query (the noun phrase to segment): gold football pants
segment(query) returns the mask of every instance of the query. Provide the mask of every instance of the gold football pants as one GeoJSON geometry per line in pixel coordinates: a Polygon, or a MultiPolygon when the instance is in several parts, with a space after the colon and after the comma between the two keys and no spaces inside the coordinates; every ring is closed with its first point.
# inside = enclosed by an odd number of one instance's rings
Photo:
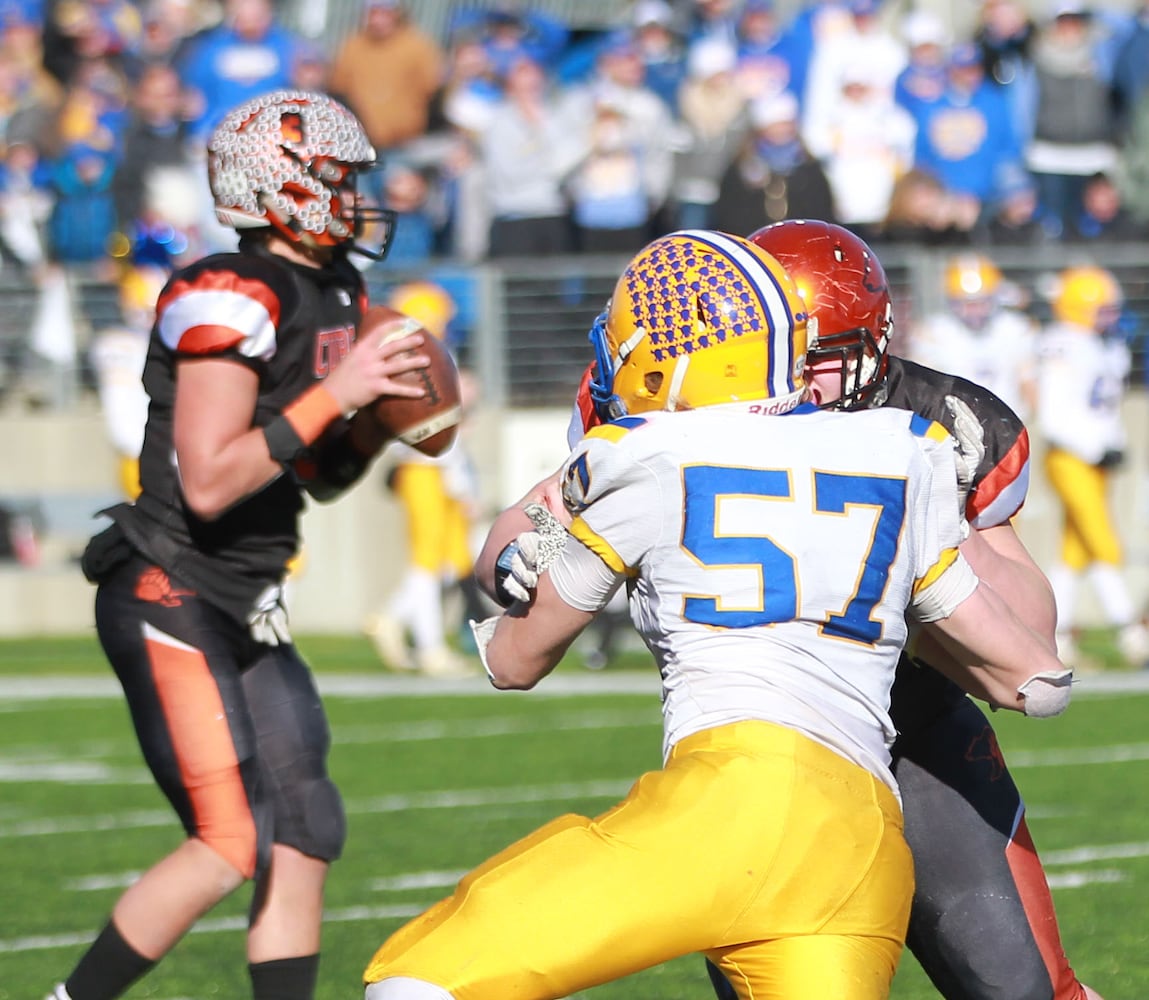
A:
{"type": "Polygon", "coordinates": [[[493,857],[463,878],[453,894],[396,932],[376,953],[364,975],[368,984],[390,977],[410,977],[435,983],[458,1000],[542,1000],[562,997],[686,954],[701,952],[716,962],[744,999],[879,1000],[887,995],[905,937],[914,880],[897,800],[885,784],[843,757],[788,728],[749,720],[704,731],[679,742],[662,770],[642,775],[623,802],[594,819],[563,815],[493,857]]]}
{"type": "Polygon", "coordinates": [[[1122,563],[1122,548],[1109,509],[1107,497],[1108,473],[1103,469],[1085,462],[1067,451],[1051,447],[1044,462],[1047,476],[1063,508],[1061,559],[1072,570],[1081,571],[1096,561],[1119,567],[1122,563]]]}
{"type": "Polygon", "coordinates": [[[468,520],[462,503],[447,493],[442,472],[437,466],[427,463],[404,463],[394,470],[393,488],[405,510],[410,564],[438,577],[448,570],[452,579],[463,579],[473,570],[473,561],[468,538],[468,520]]]}

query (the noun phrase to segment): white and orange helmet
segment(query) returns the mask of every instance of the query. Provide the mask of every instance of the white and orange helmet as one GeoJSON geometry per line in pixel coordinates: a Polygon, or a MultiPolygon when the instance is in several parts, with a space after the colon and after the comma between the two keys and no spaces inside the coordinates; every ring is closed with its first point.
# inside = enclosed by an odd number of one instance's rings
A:
{"type": "Polygon", "coordinates": [[[279,90],[250,99],[227,114],[213,132],[208,144],[208,174],[217,217],[223,224],[239,230],[270,227],[293,242],[312,248],[343,246],[376,260],[385,256],[394,232],[395,213],[384,208],[364,205],[356,189],[357,175],[375,166],[376,154],[360,122],[350,110],[326,95],[303,91],[279,90]],[[355,243],[368,225],[382,225],[377,248],[371,249],[355,243]]]}

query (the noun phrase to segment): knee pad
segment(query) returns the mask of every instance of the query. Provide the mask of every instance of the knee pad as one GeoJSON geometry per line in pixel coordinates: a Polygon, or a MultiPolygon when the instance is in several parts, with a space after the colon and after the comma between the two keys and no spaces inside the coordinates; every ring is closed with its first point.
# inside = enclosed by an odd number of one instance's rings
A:
{"type": "Polygon", "coordinates": [[[274,835],[275,842],[295,848],[305,855],[329,862],[339,859],[346,840],[347,830],[346,819],[341,796],[333,782],[327,777],[302,779],[286,794],[292,798],[292,808],[286,811],[288,818],[277,819],[274,835]]]}
{"type": "Polygon", "coordinates": [[[407,977],[389,977],[378,982],[366,985],[365,1000],[454,1000],[450,992],[426,981],[407,977]]]}

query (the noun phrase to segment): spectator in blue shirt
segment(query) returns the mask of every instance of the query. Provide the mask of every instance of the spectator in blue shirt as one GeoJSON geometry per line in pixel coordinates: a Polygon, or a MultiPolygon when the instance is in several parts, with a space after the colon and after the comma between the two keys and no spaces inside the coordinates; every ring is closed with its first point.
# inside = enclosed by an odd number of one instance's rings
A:
{"type": "Polygon", "coordinates": [[[511,66],[524,57],[542,66],[553,66],[567,46],[570,32],[566,25],[557,19],[537,11],[528,11],[510,0],[505,0],[491,8],[460,10],[453,15],[449,27],[449,35],[469,34],[478,38],[483,46],[492,69],[499,78],[505,77],[511,66]]]}
{"type": "Polygon", "coordinates": [[[801,85],[796,79],[795,66],[800,64],[804,67],[807,55],[799,50],[794,36],[784,31],[773,0],[746,0],[737,28],[736,48],[738,65],[737,72],[740,83],[748,100],[769,99],[785,92],[801,97],[801,85]]]}
{"type": "Polygon", "coordinates": [[[938,15],[931,11],[915,10],[902,22],[902,35],[908,49],[909,61],[895,82],[895,100],[920,120],[927,108],[941,100],[948,86],[947,50],[950,43],[949,31],[938,15]]]}
{"type": "Polygon", "coordinates": [[[1003,164],[1021,160],[1021,150],[1014,131],[1008,105],[1003,94],[985,79],[980,50],[971,43],[962,43],[953,49],[950,55],[946,90],[936,102],[910,108],[918,124],[914,165],[933,173],[949,191],[971,196],[984,203],[993,195],[994,181],[1003,164]]]}
{"type": "Polygon", "coordinates": [[[193,127],[197,134],[206,135],[228,110],[259,94],[281,87],[291,87],[300,41],[296,36],[276,22],[271,0],[227,0],[224,20],[220,25],[206,32],[190,47],[178,69],[182,79],[199,104],[193,127]]]}

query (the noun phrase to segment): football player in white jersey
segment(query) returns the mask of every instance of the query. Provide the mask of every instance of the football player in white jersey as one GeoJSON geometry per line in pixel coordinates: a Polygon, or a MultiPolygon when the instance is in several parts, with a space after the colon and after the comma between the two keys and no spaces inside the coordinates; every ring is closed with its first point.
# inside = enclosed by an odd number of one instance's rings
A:
{"type": "Polygon", "coordinates": [[[1064,656],[1071,647],[1078,584],[1085,575],[1093,585],[1108,623],[1117,627],[1120,650],[1131,663],[1139,666],[1149,658],[1149,630],[1138,618],[1125,580],[1123,547],[1107,499],[1110,475],[1122,461],[1126,441],[1120,407],[1131,362],[1128,346],[1113,334],[1125,299],[1113,272],[1094,266],[1073,266],[1061,272],[1053,302],[1054,323],[1046,329],[1041,345],[1039,426],[1049,446],[1044,468],[1064,513],[1059,561],[1049,574],[1057,598],[1059,643],[1064,656]]]}
{"type": "Polygon", "coordinates": [[[623,803],[594,819],[565,815],[506,849],[465,877],[453,894],[398,931],[378,951],[365,972],[367,1000],[559,998],[684,954],[701,951],[714,961],[743,998],[886,997],[903,944],[914,878],[888,753],[895,734],[888,713],[893,672],[906,636],[905,614],[931,626],[963,664],[954,676],[996,706],[1044,716],[1063,710],[1071,673],[975,574],[957,548],[968,527],[959,514],[954,443],[940,426],[906,411],[822,412],[807,401],[807,316],[795,285],[777,261],[746,240],[703,230],[660,237],[637,254],[618,281],[607,316],[594,334],[599,377],[591,389],[604,421],[577,445],[563,468],[561,511],[571,530],[532,596],[477,629],[488,674],[499,688],[533,688],[621,585],[663,679],[665,767],[640,778],[623,803]]]}
{"type": "Polygon", "coordinates": [[[956,375],[987,388],[1025,420],[1034,412],[1036,397],[1036,332],[1031,321],[1022,312],[1006,306],[1003,297],[1005,287],[1000,269],[985,254],[965,252],[954,256],[947,262],[944,274],[946,309],[927,316],[912,331],[909,355],[913,361],[941,372],[956,375]]]}

